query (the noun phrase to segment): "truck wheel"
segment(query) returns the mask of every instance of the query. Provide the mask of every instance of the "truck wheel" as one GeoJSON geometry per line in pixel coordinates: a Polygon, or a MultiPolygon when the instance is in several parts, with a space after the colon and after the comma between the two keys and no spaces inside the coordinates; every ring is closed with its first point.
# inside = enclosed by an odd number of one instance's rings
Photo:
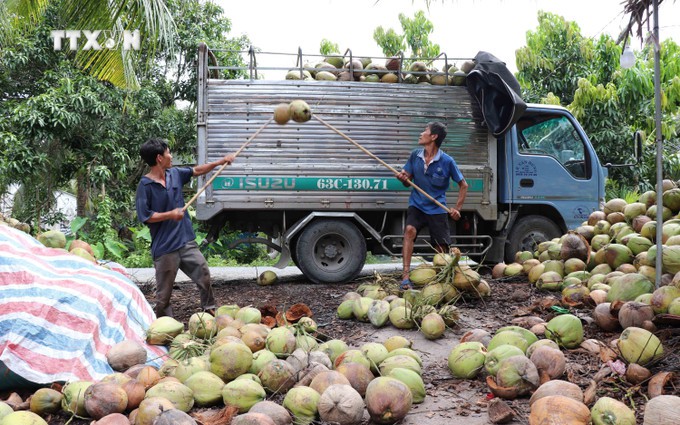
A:
{"type": "Polygon", "coordinates": [[[357,277],[364,265],[366,257],[366,244],[364,236],[352,222],[341,220],[316,220],[308,225],[301,233],[295,245],[296,263],[306,277],[314,283],[345,283],[357,277]]]}
{"type": "Polygon", "coordinates": [[[519,251],[529,251],[534,252],[540,243],[561,236],[560,228],[551,220],[545,217],[537,215],[529,215],[518,219],[510,233],[506,247],[505,256],[506,263],[514,262],[515,254],[519,251]]]}

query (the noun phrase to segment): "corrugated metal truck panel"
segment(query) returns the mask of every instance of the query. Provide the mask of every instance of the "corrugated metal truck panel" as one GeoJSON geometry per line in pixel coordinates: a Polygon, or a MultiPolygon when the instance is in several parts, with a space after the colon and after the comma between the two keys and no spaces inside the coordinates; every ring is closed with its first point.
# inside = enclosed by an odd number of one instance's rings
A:
{"type": "MultiPolygon", "coordinates": [[[[441,149],[455,157],[467,180],[478,179],[484,182],[482,190],[469,192],[466,205],[481,204],[488,200],[494,165],[489,166],[490,146],[487,131],[473,115],[479,110],[464,87],[346,82],[329,82],[209,80],[207,87],[207,160],[212,161],[239,148],[272,116],[275,104],[304,99],[315,114],[394,168],[399,169],[406,161],[426,123],[437,119],[448,125],[448,135],[441,149]]],[[[334,131],[313,118],[305,123],[288,122],[284,127],[273,122],[256,137],[231,166],[227,166],[200,202],[213,202],[226,209],[259,208],[304,209],[323,209],[337,210],[369,208],[406,209],[409,191],[403,189],[383,190],[387,180],[396,181],[392,172],[334,131]],[[307,178],[305,187],[270,190],[276,178],[307,178]],[[309,178],[366,178],[370,181],[352,181],[320,183],[309,178]],[[336,184],[335,190],[323,190],[326,184],[336,184]],[[343,184],[354,186],[351,190],[343,190],[343,184]],[[361,190],[362,185],[368,185],[371,190],[361,190]],[[253,183],[252,179],[265,177],[261,181],[253,183]]],[[[456,189],[450,193],[449,203],[455,202],[456,189]]]]}

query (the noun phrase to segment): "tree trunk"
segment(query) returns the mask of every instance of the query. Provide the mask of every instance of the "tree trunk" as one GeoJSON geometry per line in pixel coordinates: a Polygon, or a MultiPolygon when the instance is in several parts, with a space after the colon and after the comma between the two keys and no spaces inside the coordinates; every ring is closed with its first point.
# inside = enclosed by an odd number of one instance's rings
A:
{"type": "Polygon", "coordinates": [[[76,212],[78,217],[86,217],[87,204],[89,197],[89,187],[86,176],[87,172],[86,171],[82,171],[77,173],[76,182],[77,180],[77,194],[76,198],[77,204],[76,212]]]}

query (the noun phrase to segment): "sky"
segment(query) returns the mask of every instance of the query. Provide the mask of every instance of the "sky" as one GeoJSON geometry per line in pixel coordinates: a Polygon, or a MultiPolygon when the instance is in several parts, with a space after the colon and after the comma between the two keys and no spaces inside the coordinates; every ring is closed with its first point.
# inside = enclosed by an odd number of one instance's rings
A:
{"type": "MultiPolygon", "coordinates": [[[[224,9],[225,14],[232,22],[232,36],[247,34],[254,46],[265,52],[296,54],[300,47],[304,54],[318,54],[321,40],[325,38],[338,45],[342,53],[349,47],[356,56],[384,56],[373,38],[373,32],[377,26],[403,33],[398,17],[400,12],[412,18],[418,10],[423,10],[435,28],[429,39],[440,45],[441,51],[454,58],[473,58],[479,50],[488,51],[505,62],[511,71],[516,72],[515,51],[525,45],[527,31],[535,31],[538,25],[537,12],[541,10],[552,12],[578,24],[583,36],[596,38],[603,34],[609,34],[615,39],[629,18],[623,16],[622,0],[432,0],[428,11],[425,0],[305,0],[286,1],[276,0],[213,0],[224,9]]],[[[662,39],[671,38],[680,44],[680,1],[666,0],[659,7],[659,26],[662,39]]],[[[295,56],[268,55],[261,52],[257,58],[259,66],[295,66],[295,56]]],[[[633,39],[633,50],[640,50],[640,39],[633,39]]],[[[266,78],[281,78],[272,71],[265,72],[266,78]]],[[[310,62],[319,61],[315,57],[310,62]]]]}

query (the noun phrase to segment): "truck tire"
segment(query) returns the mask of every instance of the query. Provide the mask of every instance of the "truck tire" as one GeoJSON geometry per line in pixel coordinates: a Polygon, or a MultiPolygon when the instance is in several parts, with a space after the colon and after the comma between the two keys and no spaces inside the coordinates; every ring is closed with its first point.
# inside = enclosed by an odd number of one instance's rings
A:
{"type": "Polygon", "coordinates": [[[560,228],[551,220],[543,216],[535,215],[528,215],[518,219],[511,230],[505,252],[505,262],[508,263],[514,262],[515,254],[519,251],[535,251],[539,243],[561,236],[560,228]]]}
{"type": "Polygon", "coordinates": [[[301,233],[295,244],[295,253],[296,263],[306,277],[314,283],[345,283],[357,277],[364,265],[366,257],[366,242],[364,236],[352,222],[344,220],[322,220],[314,220],[301,233]]]}

